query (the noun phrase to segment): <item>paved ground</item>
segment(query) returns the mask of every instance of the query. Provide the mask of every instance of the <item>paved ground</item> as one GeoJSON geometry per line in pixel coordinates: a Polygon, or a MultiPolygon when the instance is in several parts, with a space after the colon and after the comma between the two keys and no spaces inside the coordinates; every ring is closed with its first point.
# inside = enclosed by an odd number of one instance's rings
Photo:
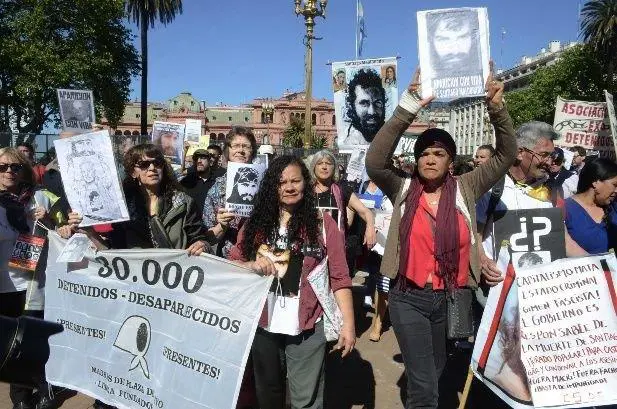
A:
{"type": "MultiPolygon", "coordinates": [[[[356,351],[350,356],[342,360],[334,354],[329,355],[327,365],[326,403],[328,409],[373,409],[403,409],[402,401],[404,392],[405,379],[403,375],[404,370],[399,349],[392,329],[388,327],[379,344],[369,341],[368,334],[373,312],[362,309],[363,289],[363,275],[354,278],[354,299],[358,339],[356,351]]],[[[441,408],[449,409],[458,407],[458,391],[462,391],[470,356],[460,353],[452,355],[443,378],[442,399],[441,408]]],[[[85,409],[91,407],[93,400],[80,394],[61,394],[62,409],[85,409]]],[[[8,386],[0,383],[0,409],[12,409],[8,393],[8,386]]],[[[485,408],[496,409],[502,406],[499,402],[470,402],[466,408],[485,408]]],[[[480,395],[485,397],[492,394],[484,389],[481,384],[474,383],[472,390],[474,396],[480,395]]]]}

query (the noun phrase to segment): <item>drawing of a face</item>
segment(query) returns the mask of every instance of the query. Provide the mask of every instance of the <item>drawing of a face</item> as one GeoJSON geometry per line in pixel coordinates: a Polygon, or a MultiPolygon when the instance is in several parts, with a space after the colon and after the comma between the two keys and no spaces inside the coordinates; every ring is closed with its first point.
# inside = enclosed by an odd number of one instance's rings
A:
{"type": "Polygon", "coordinates": [[[100,210],[104,207],[102,199],[98,192],[94,191],[92,191],[89,196],[90,207],[93,212],[99,211],[100,210]]]}
{"type": "Polygon", "coordinates": [[[83,180],[87,183],[93,183],[95,180],[95,176],[96,176],[95,172],[94,167],[90,162],[82,162],[80,165],[80,172],[83,180]]]}
{"type": "Polygon", "coordinates": [[[252,201],[256,193],[258,188],[256,180],[248,180],[238,184],[238,191],[241,198],[246,201],[252,201]]]}
{"type": "Polygon", "coordinates": [[[250,204],[252,201],[258,190],[259,174],[254,168],[240,168],[234,177],[234,189],[229,199],[230,203],[243,203],[250,204]]]}
{"type": "Polygon", "coordinates": [[[290,250],[277,250],[271,251],[270,249],[266,244],[262,244],[258,249],[257,258],[268,258],[274,263],[279,279],[284,277],[288,268],[290,259],[290,250]]]}

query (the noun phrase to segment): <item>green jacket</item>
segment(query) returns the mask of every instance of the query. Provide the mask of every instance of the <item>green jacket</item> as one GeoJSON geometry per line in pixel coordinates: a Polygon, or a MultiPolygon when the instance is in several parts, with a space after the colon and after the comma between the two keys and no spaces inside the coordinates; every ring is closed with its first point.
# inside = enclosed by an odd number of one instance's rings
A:
{"type": "MultiPolygon", "coordinates": [[[[405,183],[405,179],[392,165],[391,159],[400,138],[417,115],[415,115],[398,106],[393,115],[378,132],[370,146],[366,156],[366,168],[368,175],[389,198],[393,204],[394,208],[381,266],[381,274],[393,279],[398,275],[400,255],[399,228],[409,183],[405,183]]],[[[480,272],[477,246],[482,244],[476,241],[476,201],[496,183],[508,170],[515,160],[517,146],[512,122],[505,106],[496,110],[489,108],[491,122],[495,128],[496,144],[496,153],[488,162],[472,171],[457,178],[457,209],[464,215],[471,235],[470,274],[468,285],[473,288],[477,287],[480,280],[480,272]]]]}

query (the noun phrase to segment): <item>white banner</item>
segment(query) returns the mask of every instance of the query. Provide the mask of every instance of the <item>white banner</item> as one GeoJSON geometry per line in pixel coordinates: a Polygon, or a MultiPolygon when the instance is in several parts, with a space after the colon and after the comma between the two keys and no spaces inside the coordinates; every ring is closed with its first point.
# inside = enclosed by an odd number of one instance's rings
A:
{"type": "Polygon", "coordinates": [[[198,143],[201,135],[201,128],[202,124],[200,119],[185,119],[185,141],[193,142],[198,143]]]}
{"type": "Polygon", "coordinates": [[[64,332],[50,338],[50,357],[46,367],[47,380],[55,385],[67,387],[121,408],[173,409],[186,408],[210,409],[235,408],[248,355],[272,278],[265,278],[219,258],[211,256],[189,257],[185,251],[160,249],[103,251],[95,253],[89,250],[83,262],[66,264],[54,262],[66,242],[51,232],[47,273],[45,319],[64,324],[64,332]]]}
{"type": "Polygon", "coordinates": [[[64,131],[71,131],[79,133],[88,132],[93,128],[93,124],[95,120],[94,103],[93,94],[91,90],[83,90],[57,89],[58,100],[61,117],[61,124],[64,131]]]}
{"type": "Polygon", "coordinates": [[[617,152],[617,119],[615,111],[614,104],[613,95],[608,92],[609,91],[604,90],[607,109],[608,116],[613,143],[615,151],[617,152]]]}
{"type": "Polygon", "coordinates": [[[560,405],[597,406],[617,403],[617,298],[613,281],[617,279],[617,261],[614,255],[598,255],[580,258],[558,260],[549,264],[516,270],[518,293],[520,322],[512,322],[512,329],[519,328],[523,363],[526,369],[527,379],[535,407],[556,407],[560,405]]]}
{"type": "Polygon", "coordinates": [[[554,142],[556,146],[564,147],[581,146],[588,150],[595,150],[599,151],[601,157],[607,157],[611,159],[615,159],[615,150],[613,141],[609,131],[608,119],[606,117],[606,102],[589,102],[585,101],[567,100],[557,97],[554,122],[554,128],[562,137],[554,142]]]}
{"type": "Polygon", "coordinates": [[[434,95],[437,100],[451,100],[459,98],[483,96],[485,82],[489,74],[489,22],[486,8],[452,8],[417,12],[419,56],[420,61],[422,92],[424,98],[434,95]]]}
{"type": "Polygon", "coordinates": [[[334,97],[334,103],[337,131],[337,148],[343,152],[350,152],[359,145],[369,145],[380,128],[391,116],[398,103],[397,70],[397,61],[395,57],[341,62],[332,63],[332,77],[334,97]]]}

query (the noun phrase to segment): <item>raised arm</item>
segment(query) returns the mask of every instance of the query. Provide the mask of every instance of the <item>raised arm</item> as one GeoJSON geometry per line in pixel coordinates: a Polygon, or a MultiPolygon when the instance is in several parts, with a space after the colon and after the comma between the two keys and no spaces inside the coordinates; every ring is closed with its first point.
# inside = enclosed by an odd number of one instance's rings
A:
{"type": "Polygon", "coordinates": [[[420,72],[418,69],[414,76],[414,80],[402,94],[399,100],[399,104],[392,116],[381,128],[370,145],[366,158],[366,170],[369,177],[388,197],[394,203],[403,179],[394,169],[391,159],[400,138],[416,117],[418,112],[432,101],[434,97],[422,99],[418,96],[420,72]]]}
{"type": "Polygon", "coordinates": [[[479,166],[473,171],[460,176],[461,183],[464,183],[472,189],[476,200],[493,187],[500,178],[504,176],[512,165],[515,159],[517,150],[517,145],[512,121],[507,111],[503,98],[504,84],[493,79],[491,67],[491,73],[487,80],[487,103],[490,120],[495,130],[496,150],[494,156],[487,162],[479,166]]]}

